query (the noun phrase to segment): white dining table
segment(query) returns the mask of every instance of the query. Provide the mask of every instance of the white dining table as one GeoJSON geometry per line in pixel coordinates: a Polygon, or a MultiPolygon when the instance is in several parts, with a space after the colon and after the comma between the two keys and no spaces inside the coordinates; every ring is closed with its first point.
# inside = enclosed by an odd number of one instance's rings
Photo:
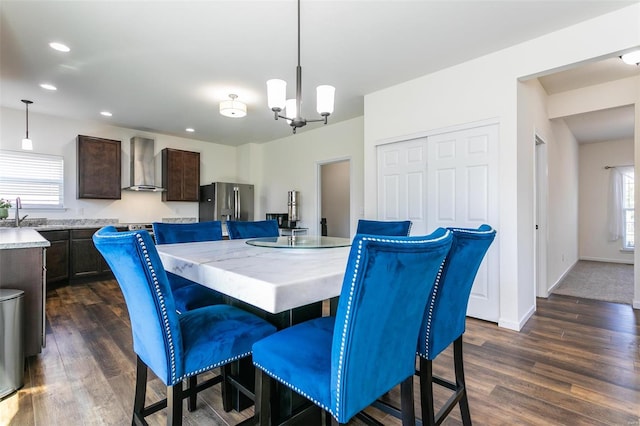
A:
{"type": "Polygon", "coordinates": [[[170,244],[156,246],[165,270],[198,283],[270,313],[276,314],[313,303],[334,298],[340,294],[350,247],[318,248],[286,248],[260,247],[248,244],[246,239],[170,244]]]}

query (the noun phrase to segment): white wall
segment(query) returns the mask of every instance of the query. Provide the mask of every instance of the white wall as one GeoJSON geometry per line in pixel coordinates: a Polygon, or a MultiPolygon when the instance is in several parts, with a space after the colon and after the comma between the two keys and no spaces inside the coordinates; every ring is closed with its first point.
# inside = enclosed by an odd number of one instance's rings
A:
{"type": "Polygon", "coordinates": [[[320,164],[343,159],[350,159],[351,175],[350,223],[353,230],[361,214],[363,207],[363,117],[353,119],[300,132],[294,135],[249,148],[245,146],[238,150],[244,153],[238,157],[239,168],[248,173],[257,157],[261,158],[259,169],[260,177],[256,180],[256,219],[264,218],[266,212],[287,212],[287,193],[291,190],[299,191],[299,205],[300,219],[298,226],[309,228],[309,234],[320,234],[319,189],[319,170],[320,164]]]}
{"type": "MultiPolygon", "coordinates": [[[[539,201],[543,208],[536,224],[539,228],[536,232],[543,250],[538,251],[541,268],[537,269],[534,262],[533,266],[536,276],[540,271],[540,288],[535,291],[538,296],[547,297],[550,288],[557,283],[560,278],[566,274],[578,259],[578,146],[577,142],[563,121],[558,119],[553,124],[548,117],[548,96],[537,79],[519,83],[518,98],[518,139],[525,141],[529,139],[527,149],[531,157],[535,157],[535,135],[544,141],[545,159],[540,159],[547,169],[542,172],[542,183],[546,182],[546,186],[537,189],[544,198],[539,201]]],[[[534,210],[536,200],[534,196],[534,210]]]]}
{"type": "Polygon", "coordinates": [[[364,162],[365,186],[365,217],[375,217],[377,204],[375,150],[377,145],[386,141],[408,139],[411,135],[449,126],[494,118],[500,122],[500,221],[496,225],[500,250],[500,325],[519,330],[535,309],[535,296],[533,278],[533,160],[532,135],[521,138],[517,130],[518,78],[534,75],[635,47],[640,45],[640,5],[635,4],[628,7],[495,53],[365,96],[364,162]]]}
{"type": "Polygon", "coordinates": [[[578,261],[579,227],[579,210],[578,206],[579,192],[579,146],[575,138],[566,125],[562,120],[552,122],[552,142],[548,144],[548,234],[547,257],[547,289],[550,290],[571,268],[578,261]]]}
{"type": "MultiPolygon", "coordinates": [[[[363,121],[361,117],[304,131],[292,136],[264,144],[248,144],[236,147],[110,126],[100,122],[72,120],[30,112],[30,135],[34,143],[34,152],[64,156],[64,210],[23,210],[32,218],[69,219],[116,219],[122,222],[150,222],[165,218],[198,217],[198,202],[161,202],[161,193],[150,193],[122,191],[122,200],[98,200],[76,199],[76,138],[78,134],[120,140],[122,144],[122,185],[129,186],[129,139],[135,135],[155,139],[156,163],[156,182],[161,183],[161,150],[166,147],[200,152],[200,180],[203,185],[217,180],[256,184],[256,220],[264,218],[266,212],[287,212],[287,191],[295,189],[300,191],[301,226],[310,227],[310,233],[319,233],[319,221],[317,184],[319,163],[342,159],[351,159],[351,227],[360,218],[363,208],[363,164],[362,157],[363,121]]],[[[19,150],[24,133],[24,111],[2,108],[0,112],[0,150],[19,150]]]]}
{"type": "Polygon", "coordinates": [[[604,166],[629,165],[633,164],[634,148],[633,139],[625,139],[598,143],[584,144],[579,147],[579,162],[580,166],[579,179],[579,189],[580,245],[579,250],[581,259],[590,260],[634,264],[633,252],[621,252],[622,241],[608,242],[607,210],[608,206],[609,178],[610,170],[604,170],[604,166]]]}
{"type": "MultiPolygon", "coordinates": [[[[122,149],[122,183],[125,188],[130,180],[129,164],[130,138],[134,136],[142,136],[155,139],[156,163],[156,183],[161,184],[161,149],[168,147],[200,152],[201,182],[236,180],[236,148],[217,144],[105,125],[104,123],[72,120],[30,112],[29,132],[34,145],[34,152],[64,156],[64,210],[23,210],[32,218],[69,219],[117,219],[121,222],[147,222],[176,217],[198,217],[198,202],[161,202],[161,193],[149,193],[122,191],[121,200],[93,200],[76,198],[76,138],[78,134],[120,140],[122,149]]],[[[24,111],[12,109],[2,108],[0,112],[1,125],[0,134],[0,150],[20,150],[20,144],[24,134],[24,111]]]]}

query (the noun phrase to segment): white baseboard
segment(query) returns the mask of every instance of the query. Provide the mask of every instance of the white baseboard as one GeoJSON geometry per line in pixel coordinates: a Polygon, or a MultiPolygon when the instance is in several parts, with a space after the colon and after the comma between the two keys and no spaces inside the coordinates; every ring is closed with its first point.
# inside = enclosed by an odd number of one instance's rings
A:
{"type": "Polygon", "coordinates": [[[633,309],[640,309],[640,300],[633,300],[633,301],[632,305],[633,309]]]}
{"type": "Polygon", "coordinates": [[[634,265],[634,260],[632,255],[631,259],[626,260],[624,259],[612,259],[593,257],[580,257],[579,260],[592,261],[601,262],[614,263],[625,264],[629,264],[634,265]]]}
{"type": "Polygon", "coordinates": [[[519,322],[516,322],[503,319],[498,319],[498,325],[499,327],[517,331],[519,332],[529,319],[532,317],[536,310],[536,306],[531,306],[528,312],[523,316],[519,322]]]}
{"type": "Polygon", "coordinates": [[[547,291],[547,296],[552,293],[553,289],[558,286],[560,282],[564,279],[577,263],[579,261],[576,261],[566,269],[563,273],[547,291]]]}

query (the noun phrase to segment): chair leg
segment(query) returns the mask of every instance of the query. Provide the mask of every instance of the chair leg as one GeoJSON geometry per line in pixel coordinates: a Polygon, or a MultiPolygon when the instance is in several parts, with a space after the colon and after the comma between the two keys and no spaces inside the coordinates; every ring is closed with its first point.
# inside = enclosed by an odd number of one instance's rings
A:
{"type": "Polygon", "coordinates": [[[464,374],[463,351],[463,341],[462,335],[454,341],[453,352],[454,350],[454,363],[456,382],[456,386],[461,395],[459,402],[460,406],[462,420],[464,426],[471,426],[471,419],[468,401],[464,374]]]}
{"type": "Polygon", "coordinates": [[[331,423],[332,417],[327,411],[323,410],[322,411],[321,420],[321,424],[324,426],[331,426],[331,423]]]}
{"type": "Polygon", "coordinates": [[[413,386],[413,374],[410,376],[401,383],[401,399],[402,421],[403,426],[415,425],[414,391],[413,386]]]}
{"type": "Polygon", "coordinates": [[[232,394],[233,390],[232,386],[227,377],[231,374],[231,363],[229,363],[220,367],[221,376],[222,376],[221,390],[223,406],[223,410],[226,412],[230,412],[232,409],[232,394]]]}
{"type": "Polygon", "coordinates": [[[180,426],[182,423],[182,410],[183,392],[182,381],[180,381],[173,386],[167,386],[167,426],[180,426]]]}
{"type": "Polygon", "coordinates": [[[143,411],[146,397],[147,367],[141,359],[137,356],[136,369],[136,376],[135,393],[133,410],[132,425],[133,426],[140,424],[145,424],[143,411]]]}
{"type": "Polygon", "coordinates": [[[268,426],[270,422],[271,409],[270,404],[270,396],[271,380],[269,376],[260,369],[256,367],[255,372],[255,410],[254,412],[255,424],[262,426],[268,426]]]}
{"type": "Polygon", "coordinates": [[[197,386],[197,376],[192,376],[188,378],[188,390],[190,390],[188,401],[188,405],[187,407],[189,412],[196,410],[197,400],[197,394],[196,390],[197,386]]]}
{"type": "Polygon", "coordinates": [[[420,392],[423,426],[435,426],[435,417],[433,391],[433,380],[432,361],[419,357],[420,367],[420,392]]]}

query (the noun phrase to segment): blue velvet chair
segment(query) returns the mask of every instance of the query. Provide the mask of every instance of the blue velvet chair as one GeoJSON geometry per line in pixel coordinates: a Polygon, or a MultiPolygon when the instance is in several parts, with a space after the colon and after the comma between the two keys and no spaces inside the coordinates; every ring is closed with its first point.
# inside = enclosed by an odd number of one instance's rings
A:
{"type": "Polygon", "coordinates": [[[451,232],[441,228],[428,236],[416,237],[379,237],[368,235],[355,235],[347,264],[336,316],[318,318],[289,327],[254,344],[253,349],[253,361],[256,368],[256,414],[260,425],[269,424],[270,413],[269,396],[270,382],[273,378],[308,399],[331,415],[333,423],[344,424],[386,392],[401,383],[402,394],[411,396],[403,399],[403,424],[412,424],[415,420],[413,402],[413,376],[415,369],[415,344],[429,293],[451,244],[451,232]]]}
{"type": "Polygon", "coordinates": [[[393,236],[408,236],[410,232],[412,221],[380,221],[359,219],[356,234],[382,235],[393,236]]]}
{"type": "Polygon", "coordinates": [[[463,425],[470,426],[471,420],[464,376],[463,351],[463,335],[466,323],[466,313],[471,290],[478,270],[484,257],[495,237],[496,232],[490,225],[483,225],[476,229],[449,228],[453,234],[453,240],[450,252],[445,261],[444,268],[431,293],[421,328],[418,344],[418,353],[420,360],[420,371],[421,404],[423,415],[423,425],[439,425],[459,402],[463,425]],[[432,360],[453,343],[455,383],[432,375],[432,360]],[[446,387],[455,392],[436,415],[434,407],[433,383],[446,387]]]}
{"type": "MultiPolygon", "coordinates": [[[[153,230],[156,244],[167,244],[223,240],[221,221],[207,221],[209,222],[185,223],[170,223],[156,222],[152,223],[153,230]]],[[[218,292],[175,274],[167,272],[177,311],[182,313],[205,306],[224,303],[223,296],[218,292]]]]}
{"type": "Polygon", "coordinates": [[[279,237],[279,230],[277,220],[264,220],[262,221],[226,221],[228,233],[230,239],[240,239],[266,237],[279,237]]]}
{"type": "Polygon", "coordinates": [[[93,237],[94,244],[110,266],[121,288],[128,310],[133,338],[133,347],[137,357],[136,386],[132,424],[146,424],[144,417],[167,407],[167,424],[180,425],[182,421],[182,400],[189,397],[189,411],[195,409],[197,392],[223,381],[220,375],[195,386],[195,375],[223,366],[238,359],[250,356],[253,343],[275,332],[275,327],[254,315],[229,305],[224,304],[198,308],[178,316],[166,274],[151,237],[147,231],[118,232],[114,227],[110,226],[98,230],[93,237]],[[167,398],[145,408],[147,371],[148,367],[167,387],[167,398]],[[182,383],[187,378],[190,386],[184,390],[182,383]]]}
{"type": "MultiPolygon", "coordinates": [[[[464,375],[463,352],[463,341],[462,336],[465,330],[467,305],[474,280],[481,263],[495,237],[496,231],[488,225],[483,225],[476,229],[449,228],[453,235],[453,242],[444,264],[443,269],[430,293],[418,340],[417,351],[419,358],[419,370],[415,372],[420,378],[422,418],[423,425],[440,425],[449,413],[459,404],[464,425],[471,425],[471,421],[464,375]],[[455,383],[432,375],[432,360],[453,343],[455,383]],[[453,391],[451,397],[436,413],[434,408],[433,383],[443,386],[453,391]]],[[[400,411],[389,406],[375,405],[400,418],[400,411]]]]}
{"type": "Polygon", "coordinates": [[[206,222],[184,223],[177,223],[155,222],[152,225],[156,244],[165,244],[195,242],[223,240],[221,221],[208,221],[206,222]]]}

